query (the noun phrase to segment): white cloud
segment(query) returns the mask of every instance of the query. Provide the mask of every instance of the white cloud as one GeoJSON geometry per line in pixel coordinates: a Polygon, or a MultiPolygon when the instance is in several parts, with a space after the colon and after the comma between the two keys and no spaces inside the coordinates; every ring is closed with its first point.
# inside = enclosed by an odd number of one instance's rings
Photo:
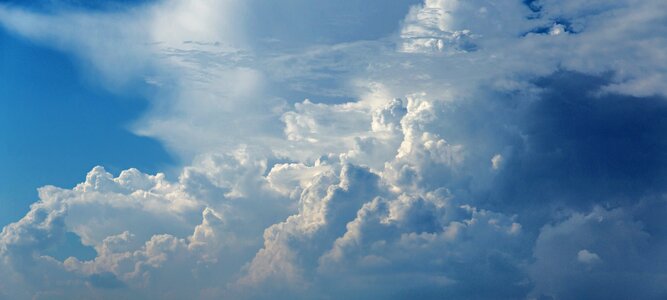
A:
{"type": "Polygon", "coordinates": [[[199,288],[213,288],[218,280],[230,279],[261,245],[261,232],[267,226],[285,217],[290,209],[287,199],[262,197],[262,190],[247,191],[242,185],[258,185],[250,176],[239,171],[244,162],[243,155],[228,160],[216,157],[186,169],[178,182],[167,182],[161,173],[155,176],[143,174],[134,169],[125,171],[115,178],[100,167],[93,168],[86,180],[71,190],[48,187],[40,189],[40,199],[23,219],[4,228],[1,238],[4,272],[13,272],[7,275],[26,289],[8,292],[33,292],[37,295],[62,294],[63,299],[75,295],[110,298],[119,293],[135,297],[156,297],[179,298],[185,295],[200,292],[199,288]],[[95,248],[97,255],[94,260],[84,261],[71,257],[61,263],[45,253],[47,249],[58,245],[65,232],[72,232],[81,237],[82,243],[95,248]],[[172,288],[191,281],[191,288],[172,288]],[[229,173],[230,165],[237,168],[229,173]],[[208,173],[200,173],[203,166],[208,173]],[[257,207],[262,207],[262,211],[255,211],[257,207]],[[92,288],[83,288],[92,284],[92,288]]]}
{"type": "MultiPolygon", "coordinates": [[[[665,268],[653,263],[665,249],[660,223],[663,190],[653,184],[665,178],[658,133],[665,132],[658,122],[647,123],[642,120],[664,117],[665,108],[653,98],[667,95],[660,83],[665,76],[664,1],[537,1],[532,8],[522,2],[429,0],[406,11],[404,20],[395,20],[397,32],[383,39],[314,45],[314,36],[269,35],[246,21],[274,6],[250,1],[166,0],[112,13],[79,11],[36,13],[0,4],[0,23],[17,34],[77,55],[90,64],[112,89],[141,79],[159,90],[150,96],[151,110],[133,126],[136,133],[157,138],[188,163],[176,181],[130,169],[115,177],[98,166],[75,188],[41,187],[39,200],[24,218],[5,227],[0,238],[0,298],[221,298],[387,298],[523,298],[527,297],[590,298],[621,295],[657,298],[665,294],[657,279],[664,277],[665,268]],[[98,253],[92,261],[71,257],[62,262],[48,255],[48,249],[57,246],[70,231],[98,253]],[[611,287],[581,295],[588,285],[611,287]],[[646,149],[636,154],[631,141],[646,149]],[[623,294],[641,287],[641,294],[623,294]],[[624,157],[607,155],[626,151],[624,157]],[[574,277],[579,290],[570,287],[574,277]]],[[[275,30],[291,30],[313,22],[276,15],[277,20],[296,24],[275,30]]],[[[282,9],[306,13],[313,5],[289,0],[282,9]]]]}
{"type": "Polygon", "coordinates": [[[595,253],[591,252],[586,249],[581,249],[577,254],[577,260],[582,263],[587,264],[593,264],[597,263],[601,261],[600,257],[595,253]]]}
{"type": "Polygon", "coordinates": [[[496,154],[492,157],[491,161],[492,169],[497,170],[502,166],[503,158],[504,157],[500,154],[496,154]]]}

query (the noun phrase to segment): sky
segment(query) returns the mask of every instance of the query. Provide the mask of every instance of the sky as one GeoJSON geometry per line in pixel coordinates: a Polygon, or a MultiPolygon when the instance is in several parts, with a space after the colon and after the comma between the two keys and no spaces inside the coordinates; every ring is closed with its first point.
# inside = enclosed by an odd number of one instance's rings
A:
{"type": "Polygon", "coordinates": [[[667,197],[667,84],[667,2],[661,0],[579,1],[402,0],[398,1],[209,0],[95,1],[0,1],[0,271],[0,299],[630,299],[667,299],[667,197]]]}
{"type": "Polygon", "coordinates": [[[82,75],[72,56],[38,45],[3,30],[0,37],[1,74],[0,91],[2,101],[0,134],[2,141],[0,163],[3,167],[0,176],[0,222],[2,226],[19,219],[28,211],[30,204],[38,199],[36,188],[48,184],[66,187],[72,187],[81,180],[81,176],[99,163],[116,172],[132,167],[156,173],[174,161],[160,144],[154,140],[134,135],[125,127],[146,109],[146,103],[139,95],[115,94],[82,75]]]}

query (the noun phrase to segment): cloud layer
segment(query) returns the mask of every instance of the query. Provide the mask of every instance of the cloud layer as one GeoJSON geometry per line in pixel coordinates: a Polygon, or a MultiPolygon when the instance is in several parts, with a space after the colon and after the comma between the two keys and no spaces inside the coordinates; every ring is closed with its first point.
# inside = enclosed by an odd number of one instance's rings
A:
{"type": "Polygon", "coordinates": [[[665,182],[667,178],[666,99],[667,4],[663,1],[483,1],[429,0],[386,8],[390,12],[405,10],[385,28],[352,35],[367,24],[379,24],[377,13],[388,4],[374,0],[365,5],[328,4],[316,9],[304,0],[265,5],[258,1],[167,0],[109,12],[63,9],[39,13],[14,6],[0,5],[0,24],[19,35],[76,55],[108,88],[124,90],[134,82],[145,82],[151,109],[134,127],[133,132],[160,140],[187,163],[176,180],[131,169],[114,176],[97,166],[73,190],[50,186],[39,188],[39,199],[24,218],[5,227],[0,235],[0,299],[133,298],[160,299],[515,299],[626,298],[659,299],[667,297],[665,252],[667,248],[665,182]],[[67,244],[70,233],[80,237],[80,247],[92,247],[97,255],[90,260],[76,255],[59,260],[51,253],[67,244]],[[285,12],[301,12],[308,17],[296,18],[285,12]],[[301,31],[315,25],[313,34],[301,31]]]}

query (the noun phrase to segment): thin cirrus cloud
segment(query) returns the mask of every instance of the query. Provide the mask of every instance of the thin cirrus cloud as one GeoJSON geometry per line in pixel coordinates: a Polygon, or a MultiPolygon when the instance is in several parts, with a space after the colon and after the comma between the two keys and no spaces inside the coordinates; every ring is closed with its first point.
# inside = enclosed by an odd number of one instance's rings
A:
{"type": "Polygon", "coordinates": [[[134,124],[133,132],[157,139],[187,163],[175,180],[130,169],[115,176],[96,166],[75,188],[41,187],[39,200],[24,218],[5,227],[0,238],[0,298],[92,298],[371,299],[515,299],[624,298],[663,299],[667,293],[662,281],[666,275],[664,218],[667,145],[664,141],[667,94],[663,84],[667,67],[662,50],[667,47],[664,1],[481,1],[429,0],[388,8],[395,21],[376,20],[385,3],[339,5],[292,1],[267,5],[252,1],[167,0],[114,11],[59,10],[39,13],[11,6],[0,6],[0,23],[9,30],[50,47],[74,53],[112,88],[121,89],[134,80],[154,85],[150,110],[134,124]],[[55,259],[48,254],[73,232],[96,256],[55,259]],[[344,32],[383,22],[388,25],[360,35],[344,32]]]}

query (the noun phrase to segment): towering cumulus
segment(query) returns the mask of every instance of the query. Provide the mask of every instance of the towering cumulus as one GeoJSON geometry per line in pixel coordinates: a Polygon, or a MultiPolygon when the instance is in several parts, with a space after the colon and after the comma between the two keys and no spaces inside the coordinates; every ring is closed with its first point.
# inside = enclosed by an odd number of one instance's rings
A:
{"type": "Polygon", "coordinates": [[[80,6],[79,1],[54,0],[48,4],[0,3],[0,25],[12,35],[72,56],[83,77],[91,76],[109,91],[146,98],[149,109],[129,127],[134,134],[157,140],[182,163],[153,175],[133,168],[113,174],[102,166],[94,167],[73,189],[45,185],[25,216],[4,227],[0,236],[0,299],[667,299],[667,98],[667,1],[491,0],[360,1],[158,0],[80,6]]]}

